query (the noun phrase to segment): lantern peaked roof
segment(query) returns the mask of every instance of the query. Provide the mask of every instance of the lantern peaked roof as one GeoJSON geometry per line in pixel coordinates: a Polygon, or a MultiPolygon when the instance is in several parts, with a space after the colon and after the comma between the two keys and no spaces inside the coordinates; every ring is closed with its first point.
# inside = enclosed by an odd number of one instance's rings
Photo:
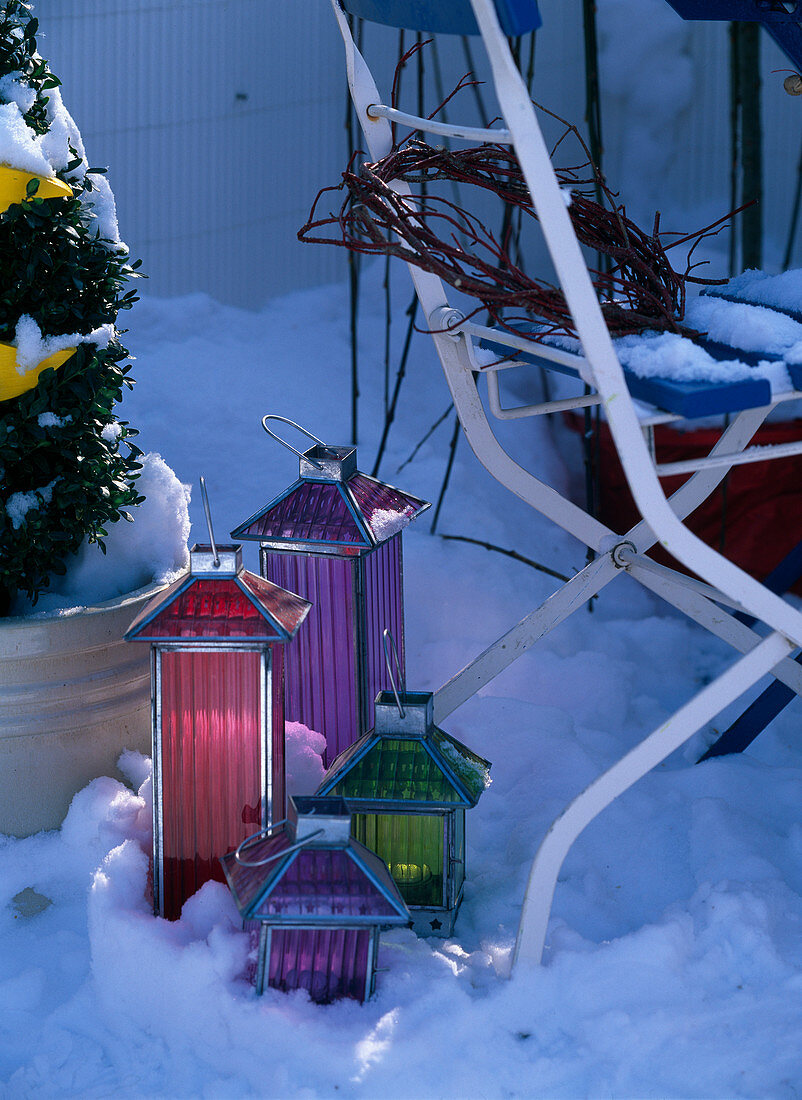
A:
{"type": "Polygon", "coordinates": [[[368,550],[390,539],[431,504],[356,470],[356,448],[316,446],[301,455],[299,479],[232,532],[232,537],[290,544],[307,543],[350,547],[356,550],[368,550]]]}
{"type": "Polygon", "coordinates": [[[239,546],[212,547],[195,545],[190,552],[190,569],[151,600],[134,620],[125,635],[126,640],[155,641],[174,639],[183,641],[219,639],[226,642],[242,641],[283,643],[292,639],[310,610],[311,604],[300,597],[244,569],[239,546]]]}
{"type": "Polygon", "coordinates": [[[410,915],[384,861],[350,835],[350,812],[342,799],[292,796],[290,800],[290,817],[279,831],[256,839],[221,857],[224,875],[243,919],[264,921],[271,924],[314,924],[329,927],[333,924],[400,925],[409,923],[410,915]]]}
{"type": "Polygon", "coordinates": [[[326,773],[318,789],[319,795],[339,795],[355,809],[357,803],[394,802],[402,806],[422,808],[474,807],[490,782],[490,763],[432,723],[432,693],[400,693],[399,701],[405,713],[401,715],[392,692],[380,692],[376,700],[376,722],[375,727],[338,756],[326,773]]]}

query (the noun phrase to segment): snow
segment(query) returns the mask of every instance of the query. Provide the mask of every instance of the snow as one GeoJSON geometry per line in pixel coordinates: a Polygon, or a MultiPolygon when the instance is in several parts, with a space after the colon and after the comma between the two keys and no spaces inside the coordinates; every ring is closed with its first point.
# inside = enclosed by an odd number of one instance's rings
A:
{"type": "MultiPolygon", "coordinates": [[[[0,1094],[12,1097],[426,1097],[793,1097],[802,1078],[802,827],[798,815],[802,768],[797,701],[743,755],[691,765],[715,732],[709,728],[634,787],[588,828],[567,857],[555,895],[545,966],[506,977],[526,878],[537,845],[566,803],[732,659],[729,649],[621,575],[587,608],[572,616],[442,724],[445,731],[493,763],[493,783],[467,818],[467,892],[452,941],[424,940],[403,929],[382,935],[376,998],[366,1004],[313,1005],[304,994],[256,996],[242,976],[251,947],[226,888],[211,882],[187,903],[179,923],[155,919],[145,900],[151,789],[148,759],[128,752],[121,763],[128,784],[102,776],[76,795],[62,829],[24,839],[0,838],[0,1094]]],[[[129,322],[137,385],[120,414],[141,430],[140,445],[151,454],[141,483],[150,503],[111,531],[107,560],[89,546],[84,567],[95,572],[116,557],[115,536],[161,549],[161,570],[177,565],[187,541],[206,539],[200,494],[184,491],[205,474],[218,539],[297,478],[297,460],[266,437],[259,419],[268,411],[290,416],[331,445],[349,443],[350,361],[347,288],[340,284],[276,299],[257,312],[238,311],[200,295],[140,302],[129,322]],[[193,529],[182,526],[187,502],[193,529]]],[[[404,531],[408,689],[433,690],[558,586],[556,580],[503,556],[429,534],[430,511],[404,531]]],[[[515,549],[568,575],[584,566],[584,549],[492,482],[461,441],[437,529],[515,549]]],[[[436,501],[446,466],[450,419],[397,471],[449,401],[428,337],[417,334],[380,478],[423,498],[436,501]]],[[[381,431],[383,379],[383,264],[363,267],[358,468],[369,472],[381,431]]],[[[540,419],[499,425],[504,444],[539,476],[560,487],[581,485],[581,459],[574,436],[540,419]]],[[[289,790],[312,791],[322,775],[319,734],[288,725],[289,790]]],[[[392,282],[398,315],[410,297],[401,271],[392,282]]],[[[246,565],[258,571],[255,544],[245,544],[246,565]]],[[[740,711],[737,704],[715,722],[720,730],[740,711]]],[[[396,356],[404,326],[393,326],[396,356]]]]}
{"type": "Polygon", "coordinates": [[[393,509],[377,509],[372,513],[370,525],[373,533],[379,542],[388,539],[408,525],[410,521],[408,517],[393,509]]]}
{"type": "Polygon", "coordinates": [[[17,492],[10,495],[5,508],[11,520],[13,530],[19,529],[26,521],[26,517],[29,512],[50,504],[54,488],[60,478],[56,478],[46,485],[28,492],[17,492]]]}
{"type": "Polygon", "coordinates": [[[802,270],[791,270],[776,274],[750,269],[729,280],[724,288],[711,288],[706,292],[710,295],[724,293],[734,296],[744,301],[790,311],[799,315],[802,311],[802,270]]]}
{"type": "Polygon", "coordinates": [[[782,356],[790,348],[802,340],[802,323],[764,306],[731,302],[712,296],[702,296],[690,300],[684,321],[689,327],[706,333],[710,339],[747,351],[755,351],[782,356]]]}
{"type": "Polygon", "coordinates": [[[22,116],[22,112],[16,103],[0,103],[0,163],[19,170],[25,170],[51,179],[56,175],[42,148],[41,138],[27,126],[22,116]]]}
{"type": "Polygon", "coordinates": [[[34,317],[24,314],[19,317],[15,331],[14,345],[17,349],[17,372],[22,375],[38,366],[45,359],[59,351],[74,347],[81,343],[90,343],[99,348],[106,348],[114,335],[114,325],[105,324],[86,334],[75,333],[44,337],[34,317]]]}
{"type": "Polygon", "coordinates": [[[59,428],[64,426],[72,421],[72,416],[68,414],[67,416],[61,417],[50,411],[37,415],[37,422],[40,427],[47,428],[59,428]]]}
{"type": "Polygon", "coordinates": [[[687,382],[708,380],[713,381],[736,381],[753,377],[753,369],[735,359],[724,361],[715,360],[707,351],[676,333],[646,333],[641,335],[625,336],[614,342],[621,363],[640,377],[658,377],[687,382]]]}
{"type": "MultiPolygon", "coordinates": [[[[34,606],[23,596],[18,596],[12,610],[15,615],[41,614],[97,604],[157,582],[171,582],[188,566],[187,542],[190,530],[188,505],[191,489],[182,483],[158,453],[148,453],[141,458],[142,470],[136,484],[138,492],[145,497],[145,502],[136,508],[133,524],[122,520],[108,526],[105,540],[107,552],[103,555],[96,544],[85,543],[77,555],[67,561],[67,572],[61,577],[54,577],[49,588],[41,594],[34,606]]],[[[35,494],[16,494],[11,499],[16,506],[12,522],[18,527],[29,508],[39,506],[39,494],[49,503],[53,484],[35,494]]]]}

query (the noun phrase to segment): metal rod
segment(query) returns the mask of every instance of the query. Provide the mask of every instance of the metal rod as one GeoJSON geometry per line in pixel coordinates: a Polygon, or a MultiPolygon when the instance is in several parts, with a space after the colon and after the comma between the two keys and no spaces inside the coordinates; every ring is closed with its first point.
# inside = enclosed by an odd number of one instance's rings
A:
{"type": "Polygon", "coordinates": [[[311,840],[324,832],[322,828],[310,833],[295,844],[288,847],[261,860],[255,861],[248,861],[242,858],[241,853],[247,846],[252,846],[260,840],[267,837],[269,833],[287,823],[287,819],[283,819],[267,829],[251,835],[241,842],[235,851],[234,856],[237,863],[244,867],[259,867],[302,848],[311,840]]]}
{"type": "Polygon", "coordinates": [[[394,638],[389,628],[385,628],[383,632],[383,646],[387,670],[392,690],[394,695],[401,719],[405,718],[405,711],[400,698],[394,674],[392,670],[388,648],[388,639],[391,646],[401,687],[402,692],[406,692],[406,686],[394,638]]]}
{"type": "Polygon", "coordinates": [[[374,120],[383,117],[406,126],[414,130],[419,130],[443,136],[483,142],[487,141],[497,144],[511,144],[512,138],[506,129],[472,127],[438,121],[407,113],[384,104],[370,104],[367,110],[368,117],[374,120]]]}
{"type": "Polygon", "coordinates": [[[275,414],[267,414],[261,419],[262,427],[268,435],[300,458],[304,458],[317,468],[322,469],[322,463],[310,458],[299,451],[267,426],[267,422],[273,420],[287,424],[294,428],[322,447],[326,446],[323,441],[291,419],[275,414]]]}
{"type": "Polygon", "coordinates": [[[792,443],[748,447],[744,452],[713,455],[670,463],[657,464],[655,468],[660,477],[691,472],[703,468],[723,466],[727,467],[789,457],[802,453],[802,440],[792,443]]]}
{"type": "Polygon", "coordinates": [[[200,477],[200,484],[202,499],[209,536],[211,548],[214,556],[213,561],[215,567],[219,567],[220,560],[214,537],[212,521],[205,478],[202,474],[200,477]]]}
{"type": "Polygon", "coordinates": [[[505,420],[518,419],[574,409],[595,406],[601,403],[601,397],[597,394],[554,400],[537,404],[505,408],[501,404],[499,383],[497,371],[486,374],[490,410],[496,419],[505,420]]]}
{"type": "MultiPolygon", "coordinates": [[[[586,358],[540,342],[502,330],[478,324],[468,320],[463,320],[448,330],[453,334],[459,332],[493,341],[495,343],[515,349],[525,351],[539,358],[552,361],[574,369],[584,381],[590,381],[590,375],[587,376],[588,366],[586,358]]],[[[483,373],[492,370],[493,366],[481,368],[483,373]]]]}
{"type": "Polygon", "coordinates": [[[682,587],[688,588],[713,601],[735,610],[742,614],[745,610],[743,605],[720,592],[712,586],[696,579],[679,573],[675,570],[661,564],[646,556],[624,546],[618,549],[618,556],[625,564],[627,569],[638,576],[639,571],[645,571],[671,580],[682,587]]]}
{"type": "Polygon", "coordinates": [[[776,666],[790,651],[792,643],[778,633],[772,633],[686,703],[615,764],[586,787],[552,823],[537,853],[529,875],[512,962],[512,969],[523,963],[536,966],[541,963],[551,905],[560,869],[573,843],[590,823],[619,796],[686,741],[725,707],[776,666]]]}

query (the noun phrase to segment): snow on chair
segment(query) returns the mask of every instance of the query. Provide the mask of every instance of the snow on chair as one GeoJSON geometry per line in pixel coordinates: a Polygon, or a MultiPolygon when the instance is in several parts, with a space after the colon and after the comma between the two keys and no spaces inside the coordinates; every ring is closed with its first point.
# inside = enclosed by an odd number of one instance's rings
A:
{"type": "MultiPolygon", "coordinates": [[[[802,452],[802,443],[773,448],[748,448],[749,441],[777,401],[802,396],[795,391],[772,395],[767,381],[739,366],[714,386],[677,386],[672,379],[656,379],[648,393],[638,389],[638,375],[622,369],[528,93],[504,37],[534,30],[541,22],[535,0],[330,0],[344,41],[350,92],[374,163],[394,149],[391,123],[452,138],[513,147],[578,337],[576,352],[537,339],[537,335],[480,326],[451,306],[440,277],[412,262],[408,266],[466,438],[481,463],[505,487],[587,545],[596,555],[579,573],[434,693],[434,720],[439,722],[623,571],[730,645],[742,656],[582,792],[553,822],[535,857],[527,884],[512,966],[540,963],[557,875],[572,844],[589,823],[615,799],[768,672],[798,695],[802,690],[802,669],[789,655],[802,644],[802,614],[692,534],[682,521],[716,489],[734,464],[802,452]],[[407,114],[383,102],[368,66],[354,43],[347,15],[418,30],[480,35],[490,65],[502,126],[491,129],[454,125],[407,114]],[[527,416],[601,404],[628,483],[642,519],[624,535],[617,534],[515,462],[497,441],[478,388],[485,379],[494,416],[527,416]],[[700,414],[694,395],[711,392],[719,410],[735,414],[709,456],[692,463],[693,475],[667,501],[648,446],[648,426],[700,414]],[[589,394],[505,411],[500,405],[497,372],[527,360],[575,374],[588,386],[589,394]],[[653,562],[645,553],[657,542],[697,576],[693,577],[653,562]],[[482,365],[475,351],[480,340],[513,360],[482,365]],[[644,416],[634,403],[632,390],[656,405],[644,416]],[[765,624],[763,634],[745,624],[746,615],[765,624]]],[[[412,220],[417,209],[407,183],[397,178],[387,185],[408,204],[412,220]]]]}

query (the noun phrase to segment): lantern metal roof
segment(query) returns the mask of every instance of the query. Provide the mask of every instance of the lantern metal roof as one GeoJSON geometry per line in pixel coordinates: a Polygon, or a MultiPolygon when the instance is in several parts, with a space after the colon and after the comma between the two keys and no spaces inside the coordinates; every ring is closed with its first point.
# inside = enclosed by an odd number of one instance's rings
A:
{"type": "Polygon", "coordinates": [[[356,448],[315,445],[301,455],[298,480],[233,531],[232,537],[278,544],[346,547],[356,553],[368,551],[388,540],[431,504],[360,472],[356,468],[356,448]]]}
{"type": "Polygon", "coordinates": [[[376,698],[374,728],[338,756],[326,773],[318,789],[320,795],[340,795],[355,810],[363,808],[361,804],[394,803],[400,809],[417,811],[439,808],[474,807],[490,782],[490,763],[433,724],[433,694],[420,692],[400,692],[397,702],[394,692],[380,692],[376,698]]]}
{"type": "Polygon", "coordinates": [[[191,549],[189,570],[148,603],[132,623],[125,635],[126,640],[151,641],[179,640],[186,642],[220,639],[229,642],[287,642],[293,638],[312,606],[308,601],[244,569],[239,546],[212,547],[197,545],[191,549]]]}
{"type": "Polygon", "coordinates": [[[404,925],[410,922],[410,914],[385,864],[379,857],[350,835],[351,819],[350,811],[343,799],[312,796],[290,796],[289,819],[278,832],[250,841],[220,858],[224,873],[238,909],[245,920],[259,920],[274,924],[331,926],[336,925],[404,925]]]}

